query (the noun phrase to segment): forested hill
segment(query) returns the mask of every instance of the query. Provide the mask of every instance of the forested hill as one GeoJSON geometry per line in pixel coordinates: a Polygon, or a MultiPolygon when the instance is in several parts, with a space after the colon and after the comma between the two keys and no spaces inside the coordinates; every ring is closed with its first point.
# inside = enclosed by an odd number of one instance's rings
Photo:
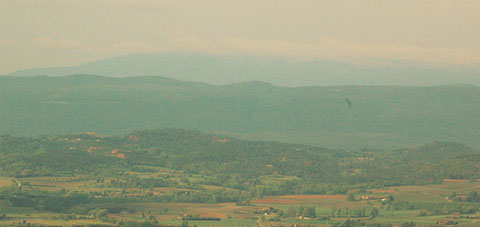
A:
{"type": "Polygon", "coordinates": [[[88,75],[74,75],[63,77],[0,77],[0,134],[23,136],[66,134],[89,131],[107,135],[119,135],[138,130],[173,127],[200,130],[204,132],[222,134],[250,140],[265,140],[314,145],[325,147],[350,149],[363,147],[386,148],[390,149],[429,143],[433,141],[453,141],[476,147],[480,146],[480,88],[473,86],[398,87],[386,86],[358,86],[302,87],[296,88],[275,86],[264,82],[249,82],[220,86],[191,82],[186,82],[160,77],[134,77],[122,79],[88,75]]]}
{"type": "Polygon", "coordinates": [[[42,136],[29,138],[6,136],[0,136],[0,174],[4,176],[26,177],[39,176],[83,175],[102,176],[122,176],[132,170],[148,171],[148,169],[161,167],[204,176],[210,180],[206,183],[244,189],[245,185],[259,183],[265,176],[290,177],[292,185],[301,185],[303,193],[312,193],[317,184],[382,186],[387,185],[435,183],[445,178],[475,179],[480,177],[479,161],[480,155],[478,151],[460,144],[452,143],[438,142],[422,146],[397,150],[379,150],[363,149],[356,151],[327,149],[302,145],[271,142],[238,140],[230,137],[204,134],[194,131],[175,129],[140,131],[121,136],[105,137],[90,133],[59,136],[42,136]]]}

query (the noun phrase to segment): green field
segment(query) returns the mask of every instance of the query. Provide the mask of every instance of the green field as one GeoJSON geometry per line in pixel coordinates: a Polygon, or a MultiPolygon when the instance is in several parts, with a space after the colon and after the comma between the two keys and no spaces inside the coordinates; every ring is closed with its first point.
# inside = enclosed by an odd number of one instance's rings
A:
{"type": "MultiPolygon", "coordinates": [[[[182,215],[197,215],[204,218],[219,218],[219,221],[187,221],[190,226],[288,226],[293,225],[328,226],[337,223],[343,223],[347,220],[359,220],[364,223],[400,224],[408,222],[414,222],[418,224],[433,225],[440,221],[451,220],[457,222],[459,226],[474,226],[480,219],[480,213],[468,214],[469,218],[454,218],[454,214],[446,214],[438,215],[432,214],[420,215],[423,210],[419,209],[394,209],[393,203],[411,202],[418,203],[457,204],[468,203],[447,201],[445,197],[454,192],[461,194],[469,192],[473,190],[480,191],[480,182],[474,182],[454,180],[445,180],[443,184],[433,185],[403,186],[372,189],[352,190],[355,194],[355,201],[348,201],[345,195],[292,195],[267,197],[251,201],[251,205],[241,205],[233,203],[199,203],[143,202],[97,203],[85,205],[87,209],[102,209],[119,210],[100,218],[90,215],[70,214],[73,212],[46,212],[31,208],[0,205],[0,214],[7,214],[6,219],[0,221],[0,225],[5,225],[22,222],[39,225],[81,225],[102,224],[109,225],[125,222],[139,223],[151,221],[155,218],[157,225],[183,225],[182,215]],[[314,207],[317,218],[302,219],[300,214],[288,217],[285,213],[290,209],[298,210],[301,206],[314,207]],[[332,210],[340,209],[354,210],[365,209],[367,215],[363,217],[344,217],[332,216],[332,210]],[[382,204],[381,198],[392,196],[394,201],[382,204]],[[379,214],[373,217],[369,214],[374,208],[378,208],[379,214]],[[367,195],[370,199],[361,199],[367,195]]],[[[110,191],[112,196],[120,193],[118,189],[85,177],[41,177],[19,178],[1,178],[3,187],[12,187],[12,182],[22,182],[22,190],[45,190],[56,191],[65,190],[69,192],[99,192],[110,191]]],[[[152,188],[154,192],[165,193],[190,189],[180,187],[174,188],[152,188]]],[[[180,179],[187,174],[171,170],[163,173],[180,179]]],[[[130,188],[126,196],[135,193],[145,193],[145,190],[130,188]]],[[[205,188],[214,189],[206,184],[205,188]]],[[[137,171],[130,174],[142,174],[137,171]]],[[[224,190],[233,190],[225,187],[224,190]]]]}

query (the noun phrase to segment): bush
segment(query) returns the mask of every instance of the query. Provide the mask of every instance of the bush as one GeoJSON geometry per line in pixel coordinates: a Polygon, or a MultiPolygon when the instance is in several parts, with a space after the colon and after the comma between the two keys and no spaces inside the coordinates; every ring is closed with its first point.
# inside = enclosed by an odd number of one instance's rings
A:
{"type": "Polygon", "coordinates": [[[350,192],[348,193],[347,193],[346,197],[348,201],[355,201],[355,193],[350,192]]]}

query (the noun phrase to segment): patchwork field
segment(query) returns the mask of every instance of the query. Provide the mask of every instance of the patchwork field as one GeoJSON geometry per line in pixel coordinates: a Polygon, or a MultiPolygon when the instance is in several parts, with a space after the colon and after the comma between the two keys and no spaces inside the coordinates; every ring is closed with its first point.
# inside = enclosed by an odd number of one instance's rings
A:
{"type": "MultiPolygon", "coordinates": [[[[419,207],[401,208],[399,204],[407,203],[424,204],[438,204],[433,206],[465,205],[469,206],[468,202],[458,202],[450,201],[446,198],[454,192],[458,195],[464,195],[473,191],[480,191],[480,182],[473,182],[462,180],[452,180],[446,179],[442,184],[434,185],[401,186],[395,187],[352,190],[348,193],[354,193],[353,200],[347,195],[290,195],[259,198],[242,205],[230,202],[224,203],[196,203],[150,202],[133,203],[127,202],[117,203],[113,202],[89,204],[84,206],[88,210],[106,210],[110,211],[102,219],[90,214],[70,214],[62,212],[46,212],[31,208],[10,206],[6,201],[0,200],[0,214],[6,214],[6,218],[0,221],[0,225],[10,225],[16,223],[27,223],[39,225],[108,225],[131,222],[141,222],[153,220],[159,225],[166,225],[179,226],[186,223],[191,226],[288,226],[293,225],[302,226],[329,226],[335,223],[343,223],[349,220],[366,223],[400,224],[410,222],[432,225],[451,222],[461,226],[475,226],[479,224],[480,214],[459,215],[454,213],[436,214],[419,207]],[[315,217],[304,216],[300,210],[314,208],[315,217]],[[188,221],[182,220],[186,217],[190,217],[188,221]]],[[[14,178],[4,177],[0,178],[0,185],[4,188],[19,184],[25,190],[33,190],[38,189],[55,192],[65,191],[69,193],[78,192],[89,192],[100,198],[109,195],[122,195],[127,197],[136,193],[148,193],[144,189],[136,188],[119,189],[109,182],[113,179],[104,179],[100,180],[76,176],[78,177],[44,177],[14,178]]],[[[176,187],[154,187],[149,191],[159,194],[183,192],[190,193],[195,193],[196,189],[184,188],[181,183],[176,187]]],[[[207,185],[201,185],[206,190],[236,190],[223,187],[207,185]]],[[[170,175],[174,180],[188,177],[183,173],[172,171],[170,175]]]]}
{"type": "Polygon", "coordinates": [[[352,206],[352,203],[346,201],[345,195],[287,195],[289,196],[284,196],[270,197],[261,199],[257,199],[251,202],[255,204],[280,205],[278,204],[293,205],[302,205],[306,204],[313,205],[317,205],[323,207],[328,207],[333,208],[341,205],[347,207],[352,206]]]}
{"type": "Polygon", "coordinates": [[[472,191],[480,191],[480,184],[477,182],[471,182],[463,180],[450,180],[446,179],[443,184],[435,185],[407,186],[393,187],[391,189],[393,190],[392,194],[398,199],[402,201],[421,201],[427,201],[434,202],[445,201],[445,197],[449,195],[453,192],[460,194],[466,194],[472,191]]]}

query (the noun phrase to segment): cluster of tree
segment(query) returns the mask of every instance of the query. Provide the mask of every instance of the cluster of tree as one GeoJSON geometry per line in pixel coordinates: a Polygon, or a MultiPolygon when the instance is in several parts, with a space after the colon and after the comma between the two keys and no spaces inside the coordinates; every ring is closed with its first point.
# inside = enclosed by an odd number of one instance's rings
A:
{"type": "Polygon", "coordinates": [[[107,216],[108,213],[109,215],[109,211],[108,209],[104,209],[96,208],[88,211],[88,215],[96,218],[101,219],[107,216]]]}
{"type": "Polygon", "coordinates": [[[168,180],[162,177],[151,178],[141,178],[137,176],[133,175],[126,175],[121,179],[123,180],[118,180],[112,179],[107,186],[111,187],[122,188],[137,188],[146,189],[158,187],[174,187],[178,186],[178,181],[168,180]]]}
{"type": "Polygon", "coordinates": [[[52,192],[37,190],[24,190],[20,187],[13,186],[0,191],[0,197],[7,205],[19,207],[32,207],[41,210],[51,211],[58,212],[64,212],[75,206],[82,204],[88,203],[92,200],[88,195],[79,193],[70,193],[66,195],[64,191],[56,192],[52,192]]]}
{"type": "Polygon", "coordinates": [[[317,217],[316,208],[313,206],[302,206],[298,207],[298,209],[292,206],[287,208],[283,215],[287,217],[296,217],[300,216],[312,218],[316,218],[317,217]]]}
{"type": "MultiPolygon", "coordinates": [[[[333,227],[350,227],[361,226],[365,224],[366,223],[362,223],[360,220],[356,220],[348,219],[343,222],[344,223],[337,222],[333,224],[333,227]]],[[[376,225],[375,227],[377,227],[376,225]]]]}
{"type": "Polygon", "coordinates": [[[391,203],[387,207],[388,209],[399,210],[423,210],[423,216],[430,215],[442,215],[451,214],[457,212],[463,214],[474,214],[480,210],[480,204],[476,203],[448,202],[436,202],[438,203],[430,202],[414,202],[400,201],[396,201],[391,203]]]}
{"type": "MultiPolygon", "coordinates": [[[[124,220],[120,220],[118,223],[118,225],[128,227],[158,227],[158,220],[157,222],[153,221],[140,221],[124,220]]],[[[162,225],[160,226],[167,227],[168,227],[168,225],[162,225]]],[[[188,226],[188,223],[187,225],[184,226],[188,226]]],[[[174,227],[173,224],[172,227],[174,227]]]]}
{"type": "Polygon", "coordinates": [[[221,219],[220,218],[208,217],[202,217],[198,214],[188,214],[183,216],[182,215],[182,220],[187,220],[204,221],[221,221],[221,219]]]}
{"type": "MultiPolygon", "coordinates": [[[[355,218],[362,217],[367,217],[366,208],[358,209],[351,209],[347,207],[348,208],[333,208],[331,212],[331,216],[334,217],[357,217],[355,218]]],[[[376,211],[372,210],[370,214],[371,214],[373,218],[373,215],[378,215],[378,208],[376,211]]]]}
{"type": "Polygon", "coordinates": [[[204,190],[202,191],[178,191],[172,194],[153,196],[155,197],[150,198],[158,202],[177,202],[200,203],[215,203],[232,202],[236,202],[248,200],[251,196],[248,193],[240,191],[211,190],[204,190]]]}
{"type": "Polygon", "coordinates": [[[463,197],[459,197],[456,192],[452,192],[448,197],[448,199],[458,201],[478,202],[480,202],[480,196],[479,196],[477,191],[470,191],[467,195],[463,197]],[[463,199],[460,199],[458,198],[462,198],[463,199]]]}
{"type": "Polygon", "coordinates": [[[467,201],[472,202],[480,202],[480,196],[479,196],[477,191],[472,191],[470,192],[469,192],[467,197],[467,201]]]}

